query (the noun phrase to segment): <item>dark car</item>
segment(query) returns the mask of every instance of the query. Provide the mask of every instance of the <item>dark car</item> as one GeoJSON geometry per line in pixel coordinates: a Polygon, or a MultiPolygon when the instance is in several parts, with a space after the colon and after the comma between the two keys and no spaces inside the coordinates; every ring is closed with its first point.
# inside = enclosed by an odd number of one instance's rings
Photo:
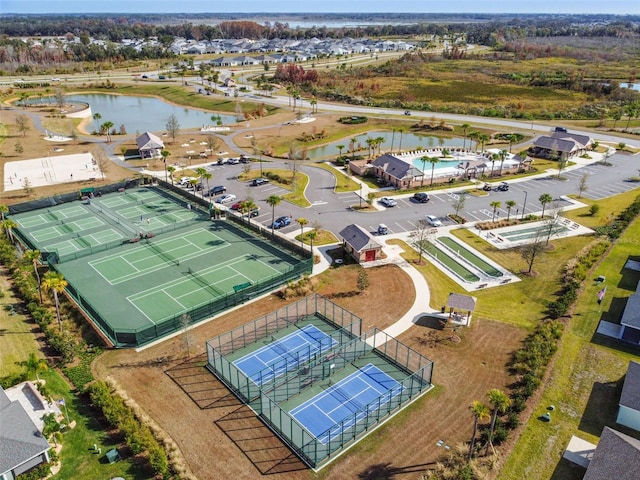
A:
{"type": "Polygon", "coordinates": [[[429,197],[427,193],[423,192],[418,192],[413,195],[414,202],[415,201],[419,203],[426,203],[429,201],[429,197]]]}
{"type": "Polygon", "coordinates": [[[404,113],[404,115],[410,116],[411,114],[412,113],[408,110],[405,110],[404,113]]]}
{"type": "Polygon", "coordinates": [[[210,189],[208,193],[207,192],[207,196],[216,196],[222,194],[226,192],[226,187],[221,185],[220,186],[216,186],[210,189]]]}
{"type": "Polygon", "coordinates": [[[509,184],[506,182],[501,182],[498,187],[498,190],[501,191],[508,191],[509,189],[509,184]]]}
{"type": "Polygon", "coordinates": [[[260,207],[253,207],[248,213],[244,213],[243,216],[254,217],[255,217],[259,216],[260,212],[260,207]]]}
{"type": "Polygon", "coordinates": [[[251,163],[250,162],[250,158],[247,157],[243,155],[239,158],[240,163],[245,164],[251,163]]]}
{"type": "Polygon", "coordinates": [[[281,216],[283,217],[279,217],[274,221],[273,226],[274,229],[279,229],[284,227],[290,224],[292,222],[291,221],[290,217],[286,216],[281,216]]]}
{"type": "Polygon", "coordinates": [[[265,178],[255,178],[251,183],[252,186],[258,186],[263,185],[269,183],[269,180],[265,178]]]}

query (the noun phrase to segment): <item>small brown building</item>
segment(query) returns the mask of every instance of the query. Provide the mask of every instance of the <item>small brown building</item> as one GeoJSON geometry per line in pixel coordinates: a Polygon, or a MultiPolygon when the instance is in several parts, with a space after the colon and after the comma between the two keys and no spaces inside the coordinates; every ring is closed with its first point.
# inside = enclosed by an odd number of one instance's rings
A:
{"type": "Polygon", "coordinates": [[[350,224],[341,231],[340,235],[343,239],[343,244],[345,251],[351,255],[358,263],[372,261],[380,259],[382,254],[382,246],[373,238],[371,234],[356,224],[350,224]]]}

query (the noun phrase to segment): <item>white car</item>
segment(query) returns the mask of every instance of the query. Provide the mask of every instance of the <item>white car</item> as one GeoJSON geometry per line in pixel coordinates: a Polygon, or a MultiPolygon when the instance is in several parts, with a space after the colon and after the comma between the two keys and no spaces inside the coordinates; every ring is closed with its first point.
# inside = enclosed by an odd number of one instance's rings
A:
{"type": "Polygon", "coordinates": [[[223,204],[232,202],[236,200],[236,196],[232,194],[225,194],[220,197],[216,200],[216,204],[217,203],[223,204]]]}
{"type": "Polygon", "coordinates": [[[179,181],[179,185],[186,187],[191,185],[191,180],[196,180],[196,178],[194,177],[181,177],[179,181]]]}
{"type": "Polygon", "coordinates": [[[380,199],[380,203],[381,203],[386,207],[393,207],[397,205],[397,202],[393,199],[389,197],[383,197],[380,199]]]}
{"type": "Polygon", "coordinates": [[[439,227],[443,225],[441,221],[440,221],[438,217],[431,215],[426,215],[425,218],[426,222],[430,225],[434,227],[439,227]]]}

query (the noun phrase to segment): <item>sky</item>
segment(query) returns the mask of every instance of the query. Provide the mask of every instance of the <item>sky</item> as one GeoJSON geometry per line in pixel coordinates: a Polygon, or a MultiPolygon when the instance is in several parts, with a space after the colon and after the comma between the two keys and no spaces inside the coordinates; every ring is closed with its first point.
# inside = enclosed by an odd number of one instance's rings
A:
{"type": "Polygon", "coordinates": [[[388,0],[323,0],[319,1],[283,0],[238,0],[232,1],[216,0],[106,0],[0,0],[0,13],[139,13],[143,12],[156,13],[224,13],[235,12],[250,13],[254,12],[265,13],[313,12],[334,13],[354,12],[367,13],[403,12],[412,13],[572,13],[576,14],[583,13],[640,14],[640,2],[636,0],[566,0],[559,2],[555,0],[532,0],[524,1],[502,0],[490,0],[483,2],[475,0],[450,0],[442,2],[431,0],[396,0],[392,2],[388,0]]]}

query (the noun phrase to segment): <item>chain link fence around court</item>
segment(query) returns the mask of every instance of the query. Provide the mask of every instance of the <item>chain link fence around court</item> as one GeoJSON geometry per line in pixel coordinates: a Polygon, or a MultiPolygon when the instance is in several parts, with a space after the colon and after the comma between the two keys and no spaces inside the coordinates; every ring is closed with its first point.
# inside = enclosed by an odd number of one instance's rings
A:
{"type": "MultiPolygon", "coordinates": [[[[240,350],[294,324],[298,318],[279,311],[230,331],[207,342],[208,368],[242,399],[251,406],[265,423],[307,464],[313,468],[320,468],[338,452],[365,436],[373,427],[399,411],[432,387],[433,362],[395,339],[376,329],[356,336],[361,323],[356,321],[337,330],[341,334],[333,337],[343,341],[318,355],[306,357],[304,362],[259,386],[238,369],[228,357],[240,350]],[[396,381],[397,385],[366,404],[362,404],[343,392],[343,403],[349,404],[352,413],[321,434],[313,435],[296,420],[289,412],[309,399],[321,394],[333,385],[332,378],[339,376],[341,371],[357,371],[371,363],[396,381]]],[[[318,296],[309,297],[313,303],[318,296]]],[[[325,315],[315,312],[321,319],[325,315]]]]}
{"type": "Polygon", "coordinates": [[[260,295],[271,291],[289,281],[297,279],[302,275],[310,273],[312,266],[311,261],[307,259],[302,261],[283,272],[254,283],[241,290],[227,294],[203,305],[188,310],[161,322],[144,328],[134,329],[119,328],[114,329],[98,310],[72,285],[67,285],[67,292],[85,311],[108,337],[116,347],[137,347],[184,328],[183,315],[189,316],[189,324],[193,324],[218,314],[228,309],[242,304],[260,295]]]}
{"type": "Polygon", "coordinates": [[[350,341],[361,334],[362,319],[318,294],[314,294],[258,319],[234,329],[207,342],[208,368],[218,375],[235,393],[247,402],[254,401],[269,384],[274,389],[276,380],[291,369],[296,369],[321,353],[323,349],[309,346],[296,353],[297,361],[286,364],[277,364],[255,374],[254,380],[250,379],[231,362],[227,357],[252,345],[263,346],[263,341],[272,339],[272,335],[293,326],[316,319],[332,328],[326,334],[339,345],[350,341]],[[284,367],[278,375],[273,374],[273,368],[284,367]],[[270,379],[264,382],[255,379],[270,379]]]}

